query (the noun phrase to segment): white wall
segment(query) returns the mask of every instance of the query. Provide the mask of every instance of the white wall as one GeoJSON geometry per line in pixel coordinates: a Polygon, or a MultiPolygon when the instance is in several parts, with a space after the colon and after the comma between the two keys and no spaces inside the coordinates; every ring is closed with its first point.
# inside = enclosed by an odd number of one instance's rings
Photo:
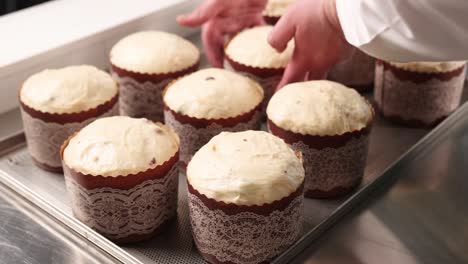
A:
{"type": "Polygon", "coordinates": [[[176,24],[175,18],[177,14],[189,11],[201,1],[185,0],[57,0],[1,17],[0,19],[0,113],[7,111],[18,106],[17,91],[22,82],[32,74],[46,68],[59,67],[74,64],[92,64],[105,69],[108,65],[108,53],[112,45],[120,38],[132,32],[143,29],[159,29],[179,34],[183,36],[194,33],[193,29],[182,28],[176,24]]]}

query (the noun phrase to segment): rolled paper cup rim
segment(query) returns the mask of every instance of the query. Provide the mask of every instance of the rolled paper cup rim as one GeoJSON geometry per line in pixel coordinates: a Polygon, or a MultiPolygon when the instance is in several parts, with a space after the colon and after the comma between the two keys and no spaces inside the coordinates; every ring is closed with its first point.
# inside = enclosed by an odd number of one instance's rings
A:
{"type": "Polygon", "coordinates": [[[266,216],[270,215],[273,211],[281,211],[287,208],[292,201],[299,196],[303,195],[304,190],[305,178],[296,190],[288,195],[278,200],[276,200],[270,203],[266,203],[259,205],[239,205],[232,203],[217,200],[210,198],[203,194],[199,192],[192,186],[187,177],[187,184],[188,190],[190,194],[194,195],[201,200],[206,207],[211,210],[219,210],[223,211],[226,215],[234,215],[245,212],[249,212],[254,213],[260,215],[266,216]]]}
{"type": "Polygon", "coordinates": [[[398,67],[384,60],[376,59],[376,65],[383,66],[383,70],[385,71],[387,70],[392,72],[398,79],[406,81],[410,81],[416,83],[420,83],[428,81],[432,79],[436,79],[442,81],[447,81],[461,74],[466,66],[466,63],[457,68],[448,71],[434,72],[415,71],[398,67]]]}
{"type": "Polygon", "coordinates": [[[21,108],[32,117],[36,118],[49,123],[56,123],[64,125],[70,123],[82,122],[92,118],[98,117],[112,109],[118,101],[119,95],[118,91],[112,98],[105,102],[100,104],[93,108],[73,113],[50,113],[35,109],[29,106],[22,101],[20,95],[22,87],[18,90],[18,99],[20,103],[21,108]]]}
{"type": "Polygon", "coordinates": [[[237,62],[231,58],[227,55],[224,56],[226,60],[234,70],[241,72],[246,72],[254,75],[261,78],[266,78],[274,76],[282,75],[284,72],[285,68],[272,68],[262,67],[250,66],[237,62]]]}
{"type": "Polygon", "coordinates": [[[79,131],[76,131],[63,143],[60,149],[60,156],[62,161],[62,165],[64,173],[69,175],[80,185],[87,189],[91,189],[107,187],[124,190],[129,189],[147,180],[159,179],[165,177],[170,170],[175,166],[177,166],[179,159],[179,148],[174,154],[174,155],[167,160],[153,168],[149,168],[146,170],[135,173],[130,173],[130,174],[114,176],[94,175],[82,173],[68,166],[64,160],[64,152],[70,141],[73,137],[77,135],[79,131]]]}
{"type": "Polygon", "coordinates": [[[141,83],[147,82],[158,83],[167,79],[171,79],[179,77],[188,74],[197,70],[200,64],[201,57],[199,54],[199,57],[195,63],[183,69],[173,71],[157,73],[153,73],[136,71],[128,69],[125,69],[116,65],[111,62],[110,65],[112,71],[120,77],[130,77],[136,80],[141,83]]]}
{"type": "Polygon", "coordinates": [[[172,114],[177,121],[184,124],[189,124],[197,128],[205,128],[213,124],[216,124],[225,127],[233,127],[241,123],[245,123],[249,121],[254,117],[257,112],[260,112],[262,104],[261,103],[248,112],[239,115],[234,117],[213,119],[197,118],[182,114],[178,113],[171,109],[164,103],[164,109],[172,114]]]}
{"type": "Polygon", "coordinates": [[[282,128],[274,123],[273,121],[267,118],[268,127],[272,134],[279,137],[283,139],[286,143],[291,144],[298,142],[302,142],[311,147],[316,149],[331,148],[329,147],[335,148],[340,147],[344,145],[353,138],[359,138],[362,136],[369,135],[372,129],[373,124],[375,119],[375,111],[374,109],[368,100],[364,98],[366,102],[371,110],[371,116],[366,124],[363,128],[350,131],[342,134],[332,135],[318,135],[304,134],[292,131],[282,128]]]}

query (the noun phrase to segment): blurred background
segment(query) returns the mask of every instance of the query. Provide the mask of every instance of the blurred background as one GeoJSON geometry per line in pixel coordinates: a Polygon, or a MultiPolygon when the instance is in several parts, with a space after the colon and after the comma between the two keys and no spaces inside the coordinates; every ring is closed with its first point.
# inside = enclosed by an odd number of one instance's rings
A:
{"type": "Polygon", "coordinates": [[[2,15],[16,11],[25,8],[42,3],[50,1],[51,0],[0,0],[0,15],[2,15]]]}

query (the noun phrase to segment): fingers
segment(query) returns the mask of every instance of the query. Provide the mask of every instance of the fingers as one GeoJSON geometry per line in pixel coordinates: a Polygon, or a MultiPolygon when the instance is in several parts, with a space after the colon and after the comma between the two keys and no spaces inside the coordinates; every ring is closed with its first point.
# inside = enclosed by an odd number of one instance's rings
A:
{"type": "Polygon", "coordinates": [[[206,22],[210,19],[217,16],[223,9],[223,5],[222,1],[216,0],[206,0],[197,8],[189,14],[181,15],[176,18],[177,22],[182,25],[187,26],[196,27],[194,26],[199,26],[206,22]]]}
{"type": "Polygon", "coordinates": [[[219,18],[212,19],[205,23],[202,29],[202,39],[204,46],[206,50],[206,55],[211,64],[215,67],[223,67],[225,36],[229,36],[237,33],[243,29],[251,26],[257,23],[258,19],[256,15],[248,15],[242,16],[235,20],[228,18],[225,19],[219,18]]]}
{"type": "Polygon", "coordinates": [[[326,78],[330,69],[331,68],[322,64],[318,66],[310,68],[310,64],[308,71],[304,70],[304,67],[300,64],[292,60],[288,65],[281,81],[277,86],[276,91],[277,91],[287,84],[295,82],[304,81],[305,79],[310,80],[322,80],[326,78]]]}
{"type": "Polygon", "coordinates": [[[284,73],[282,78],[276,89],[276,91],[277,91],[283,87],[285,85],[294,82],[304,81],[305,78],[307,74],[307,70],[305,70],[304,66],[297,60],[292,59],[290,62],[287,66],[284,73]]]}
{"type": "Polygon", "coordinates": [[[279,52],[281,52],[285,50],[289,41],[290,40],[294,37],[296,29],[294,25],[289,21],[293,21],[292,20],[288,18],[288,14],[284,15],[286,16],[281,17],[270,33],[268,37],[268,40],[269,44],[279,52]]]}
{"type": "Polygon", "coordinates": [[[220,31],[215,22],[209,21],[203,26],[202,31],[202,39],[205,50],[206,56],[212,65],[214,67],[221,68],[223,67],[224,53],[224,35],[222,31],[220,31]]]}
{"type": "Polygon", "coordinates": [[[253,14],[249,14],[245,15],[239,16],[235,19],[215,19],[214,23],[217,23],[219,29],[224,33],[229,35],[230,34],[234,34],[239,32],[246,28],[248,28],[257,25],[262,22],[263,22],[263,19],[261,15],[253,14]]]}

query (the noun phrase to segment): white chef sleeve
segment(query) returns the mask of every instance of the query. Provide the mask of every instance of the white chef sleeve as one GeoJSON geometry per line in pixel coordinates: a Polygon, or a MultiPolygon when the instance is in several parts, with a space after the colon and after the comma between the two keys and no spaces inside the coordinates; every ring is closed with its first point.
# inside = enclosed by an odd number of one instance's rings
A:
{"type": "Polygon", "coordinates": [[[341,26],[347,41],[354,46],[375,57],[390,61],[406,62],[413,61],[443,61],[468,60],[468,0],[336,0],[336,7],[341,26]]]}

